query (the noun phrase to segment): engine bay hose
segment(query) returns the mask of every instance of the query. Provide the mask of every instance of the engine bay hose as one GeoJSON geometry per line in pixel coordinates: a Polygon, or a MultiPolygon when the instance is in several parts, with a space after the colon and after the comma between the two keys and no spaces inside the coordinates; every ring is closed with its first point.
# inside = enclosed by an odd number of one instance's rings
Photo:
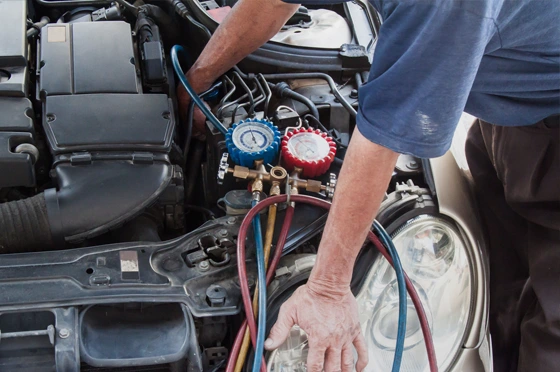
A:
{"type": "MultiPolygon", "coordinates": [[[[269,207],[268,214],[266,231],[265,235],[264,252],[265,269],[269,268],[268,267],[269,258],[272,244],[276,219],[277,209],[277,205],[274,204],[269,207]]],[[[235,367],[235,372],[242,372],[245,361],[249,350],[250,338],[250,334],[247,328],[244,333],[243,341],[235,367]]],[[[258,287],[253,296],[253,311],[258,311],[258,287]]]]}
{"type": "MultiPolygon", "coordinates": [[[[254,316],[251,306],[251,300],[249,286],[247,280],[247,275],[245,243],[249,227],[254,217],[258,215],[263,209],[273,204],[283,203],[287,201],[287,195],[279,195],[277,196],[272,196],[260,202],[249,211],[242,222],[238,235],[237,247],[238,265],[238,269],[241,291],[247,319],[247,323],[249,327],[252,339],[255,340],[257,332],[254,316]]],[[[437,360],[435,353],[435,349],[427,317],[419,296],[411,281],[405,273],[403,273],[408,293],[413,303],[418,316],[426,347],[430,370],[432,372],[438,372],[437,360]]],[[[331,206],[329,202],[316,198],[304,195],[291,195],[291,202],[309,204],[329,210],[331,206]]],[[[368,239],[374,245],[394,268],[395,264],[391,255],[375,234],[371,230],[368,234],[368,239]]],[[[236,357],[240,346],[235,350],[238,338],[241,345],[242,337],[238,334],[230,359],[230,364],[234,365],[236,362],[231,360],[236,357]]],[[[262,360],[263,356],[256,353],[255,359],[262,360]]],[[[290,228],[283,225],[282,230],[290,228]]]]}
{"type": "Polygon", "coordinates": [[[374,228],[378,231],[381,240],[384,244],[392,258],[397,279],[399,300],[399,310],[398,323],[397,338],[394,357],[393,361],[392,372],[399,372],[404,350],[404,346],[406,335],[407,307],[407,299],[406,286],[404,272],[398,253],[389,235],[378,221],[374,219],[374,228]]]}
{"type": "MultiPolygon", "coordinates": [[[[274,255],[267,272],[266,284],[269,285],[275,275],[275,272],[282,256],[283,249],[287,240],[289,230],[294,214],[294,207],[288,206],[285,212],[285,215],[283,223],[276,246],[274,255]]],[[[236,361],[241,348],[245,330],[248,328],[253,344],[256,338],[255,327],[247,327],[249,322],[251,322],[255,325],[255,320],[251,310],[251,318],[246,318],[242,324],[238,332],[231,350],[226,368],[226,372],[234,372],[236,361]]],[[[261,371],[266,372],[264,357],[263,355],[261,371]]],[[[244,300],[245,309],[247,309],[246,305],[244,300]]],[[[238,256],[239,254],[239,245],[238,247],[238,256]]],[[[243,256],[245,257],[245,252],[243,252],[243,256]]]]}
{"type": "MultiPolygon", "coordinates": [[[[344,98],[336,86],[335,82],[330,75],[324,73],[312,72],[304,73],[286,73],[264,74],[263,77],[267,80],[279,80],[302,79],[320,79],[325,80],[328,84],[333,94],[340,102],[343,106],[349,113],[352,117],[356,117],[357,113],[350,103],[344,98]]],[[[235,66],[234,70],[238,72],[242,77],[246,78],[250,78],[250,75],[245,74],[241,72],[239,68],[235,66]]]]}
{"type": "MultiPolygon", "coordinates": [[[[260,214],[256,214],[253,218],[252,222],[255,240],[258,278],[257,289],[258,287],[258,322],[257,335],[255,349],[255,354],[252,371],[255,372],[259,372],[262,365],[262,356],[264,351],[264,347],[266,326],[266,276],[265,267],[264,252],[261,227],[260,214]]],[[[253,199],[252,204],[253,209],[259,203],[258,199],[253,199]]],[[[259,195],[259,192],[254,195],[259,195]]]]}
{"type": "Polygon", "coordinates": [[[52,249],[54,244],[49,221],[44,192],[32,197],[16,201],[12,201],[0,204],[0,254],[40,251],[52,249]]]}
{"type": "Polygon", "coordinates": [[[191,97],[195,103],[204,114],[213,126],[224,135],[227,133],[227,130],[204,103],[203,101],[194,90],[188,81],[179,61],[179,54],[187,55],[183,47],[179,45],[174,45],[171,50],[171,59],[174,70],[180,81],[185,89],[191,97]]]}
{"type": "Polygon", "coordinates": [[[308,107],[311,116],[319,120],[319,113],[317,108],[315,104],[308,98],[303,95],[296,92],[292,90],[288,84],[284,82],[277,83],[279,84],[268,83],[274,93],[280,98],[290,98],[303,104],[308,107]]]}

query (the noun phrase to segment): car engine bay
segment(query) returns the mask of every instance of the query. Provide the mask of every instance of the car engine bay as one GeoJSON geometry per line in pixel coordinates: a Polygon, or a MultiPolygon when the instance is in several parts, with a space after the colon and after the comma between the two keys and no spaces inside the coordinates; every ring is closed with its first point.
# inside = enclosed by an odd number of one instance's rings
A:
{"type": "MultiPolygon", "coordinates": [[[[164,0],[129,3],[124,0],[0,0],[0,262],[0,339],[13,335],[9,349],[0,342],[0,370],[13,371],[222,371],[240,322],[242,305],[236,261],[237,238],[242,220],[250,208],[255,189],[264,198],[289,191],[331,200],[355,122],[359,87],[366,83],[380,21],[370,4],[358,2],[300,9],[277,35],[223,76],[202,97],[225,132],[208,120],[204,134],[193,130],[192,108],[179,107],[176,92],[181,80],[173,70],[172,47],[180,44],[184,51],[178,55],[185,73],[235,1],[164,0]],[[263,150],[256,157],[250,150],[256,146],[263,150]]],[[[297,206],[275,279],[269,288],[270,328],[281,304],[310,275],[327,212],[309,205],[297,206]]],[[[402,154],[377,219],[392,233],[405,222],[421,215],[438,213],[428,162],[402,154]]],[[[353,290],[357,293],[378,254],[366,243],[356,266],[353,290]]],[[[248,281],[255,287],[254,241],[247,239],[248,281]]],[[[278,237],[286,206],[279,205],[274,240],[278,237]]]]}

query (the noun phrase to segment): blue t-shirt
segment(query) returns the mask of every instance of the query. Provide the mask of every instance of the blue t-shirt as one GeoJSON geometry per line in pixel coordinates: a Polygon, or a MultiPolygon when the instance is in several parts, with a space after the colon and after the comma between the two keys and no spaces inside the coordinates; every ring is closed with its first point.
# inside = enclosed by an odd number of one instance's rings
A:
{"type": "MultiPolygon", "coordinates": [[[[560,0],[370,0],[383,19],[373,59],[368,82],[360,89],[357,125],[363,135],[371,141],[401,153],[406,153],[421,157],[435,157],[443,155],[450,147],[455,128],[463,111],[493,124],[508,126],[531,125],[549,116],[560,114],[560,0]]],[[[307,3],[321,4],[321,0],[312,0],[307,3]]],[[[287,0],[298,4],[302,1],[287,0]]],[[[324,2],[333,3],[337,0],[328,0],[324,2]]]]}

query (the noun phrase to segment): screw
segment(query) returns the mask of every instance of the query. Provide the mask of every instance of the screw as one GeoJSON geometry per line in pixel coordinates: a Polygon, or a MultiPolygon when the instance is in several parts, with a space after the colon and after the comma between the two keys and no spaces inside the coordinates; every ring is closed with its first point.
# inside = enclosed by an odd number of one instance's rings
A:
{"type": "Polygon", "coordinates": [[[220,230],[218,234],[222,237],[227,237],[228,233],[229,232],[225,229],[221,229],[223,230],[220,230]]]}
{"type": "Polygon", "coordinates": [[[227,224],[234,224],[236,222],[236,218],[234,217],[229,217],[227,220],[227,224]]]}
{"type": "Polygon", "coordinates": [[[65,339],[69,337],[70,333],[69,329],[63,328],[59,331],[59,337],[63,339],[65,339]]]}
{"type": "Polygon", "coordinates": [[[358,91],[357,89],[353,89],[350,94],[350,98],[354,99],[358,98],[358,91]]]}
{"type": "Polygon", "coordinates": [[[210,266],[208,261],[204,260],[199,263],[198,267],[200,271],[205,271],[209,270],[210,266]]]}

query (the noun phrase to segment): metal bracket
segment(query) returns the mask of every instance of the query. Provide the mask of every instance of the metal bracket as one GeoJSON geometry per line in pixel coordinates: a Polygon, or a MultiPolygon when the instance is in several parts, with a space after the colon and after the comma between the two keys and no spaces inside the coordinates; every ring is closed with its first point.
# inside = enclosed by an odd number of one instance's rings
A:
{"type": "Polygon", "coordinates": [[[220,161],[217,178],[217,181],[219,185],[223,185],[225,178],[225,177],[228,172],[229,165],[228,162],[229,155],[227,152],[222,154],[222,157],[220,161]]]}

